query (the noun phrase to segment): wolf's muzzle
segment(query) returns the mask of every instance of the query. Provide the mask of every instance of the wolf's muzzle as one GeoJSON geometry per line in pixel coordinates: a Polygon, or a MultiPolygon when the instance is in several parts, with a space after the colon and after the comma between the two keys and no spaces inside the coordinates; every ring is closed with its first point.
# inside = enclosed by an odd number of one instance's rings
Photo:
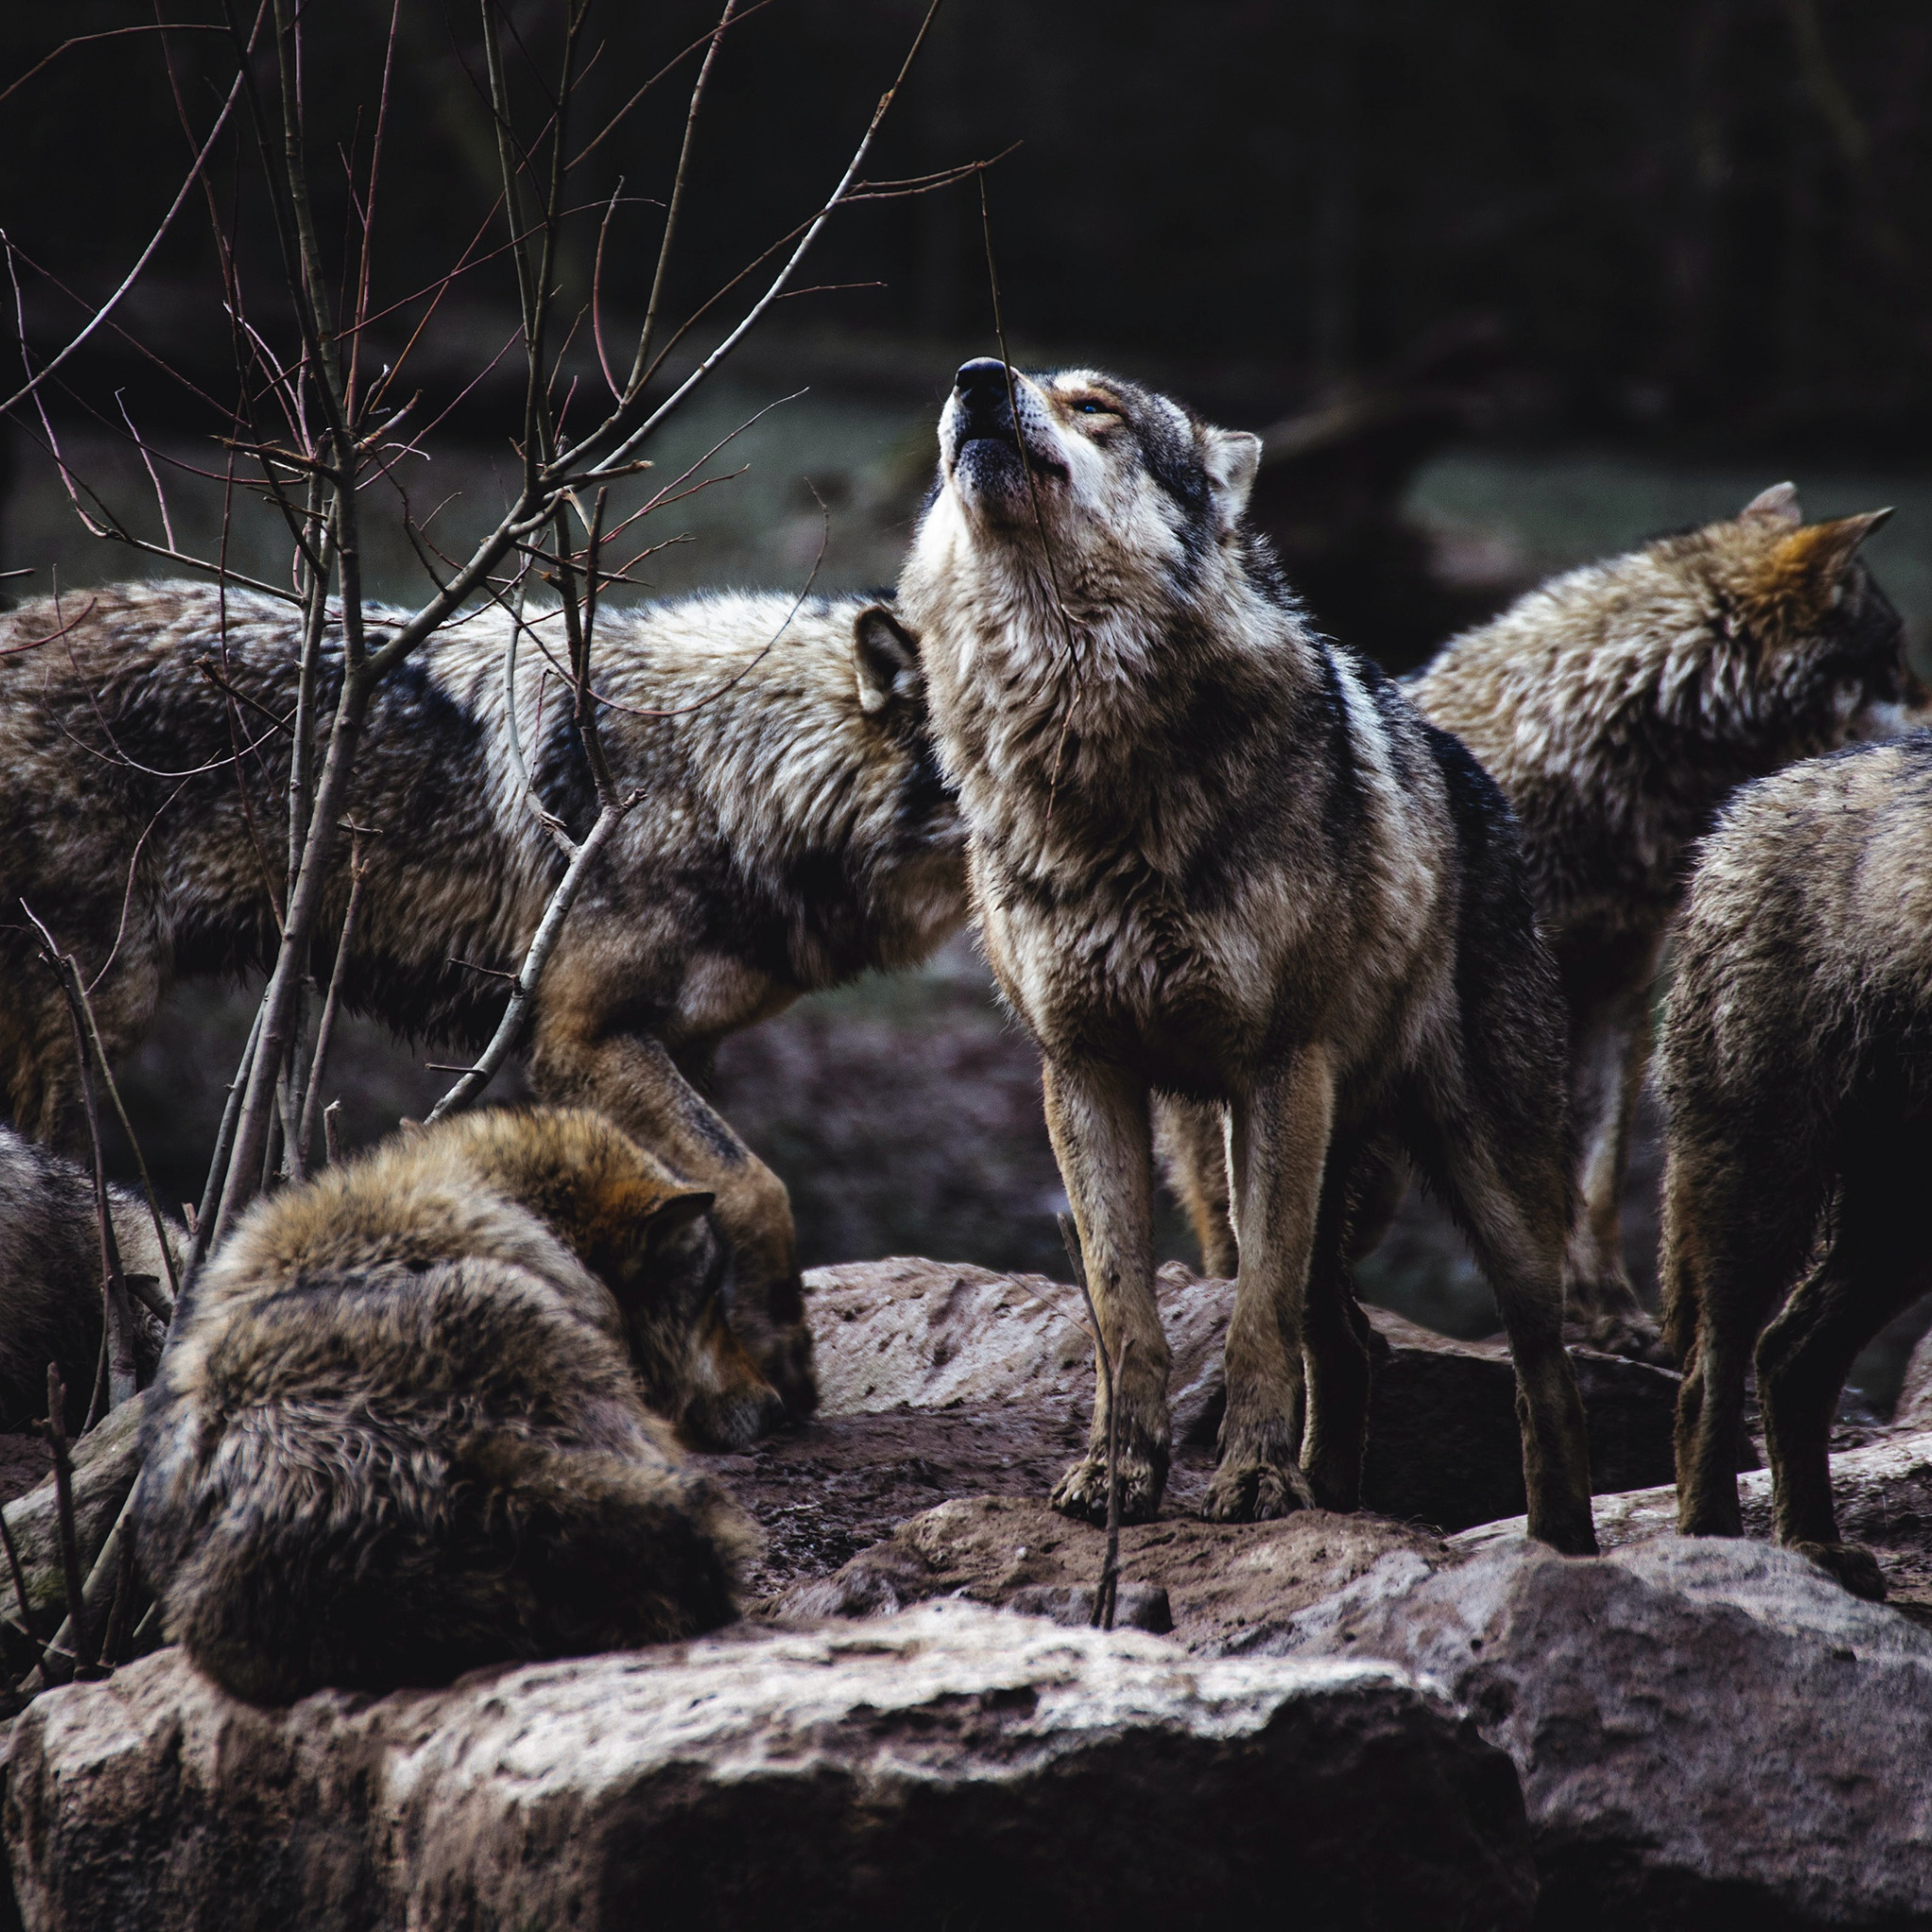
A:
{"type": "Polygon", "coordinates": [[[964,363],[957,373],[954,390],[959,405],[960,441],[983,438],[1012,440],[1015,434],[1007,367],[997,358],[978,358],[964,363]]]}

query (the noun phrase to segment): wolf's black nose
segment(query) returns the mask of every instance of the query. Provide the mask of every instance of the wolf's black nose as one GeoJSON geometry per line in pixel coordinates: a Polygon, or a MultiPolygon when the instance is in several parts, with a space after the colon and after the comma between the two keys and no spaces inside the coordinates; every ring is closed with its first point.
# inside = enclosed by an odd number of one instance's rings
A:
{"type": "Polygon", "coordinates": [[[970,403],[996,395],[1004,399],[1007,392],[1008,374],[1004,362],[992,358],[978,358],[965,362],[957,372],[955,388],[963,400],[970,403]]]}

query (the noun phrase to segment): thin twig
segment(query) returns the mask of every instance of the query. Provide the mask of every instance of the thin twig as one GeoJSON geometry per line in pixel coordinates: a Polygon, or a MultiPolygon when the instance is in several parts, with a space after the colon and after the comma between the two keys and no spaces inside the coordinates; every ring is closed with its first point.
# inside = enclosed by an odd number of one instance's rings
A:
{"type": "Polygon", "coordinates": [[[363,855],[359,832],[352,836],[350,891],[318,1029],[299,1127],[299,1160],[307,1167],[318,1113],[317,1105],[330,1048],[349,952],[370,863],[363,855]]]}
{"type": "Polygon", "coordinates": [[[64,1419],[66,1391],[56,1363],[49,1362],[47,1375],[49,1413],[44,1428],[54,1463],[58,1537],[67,1598],[67,1622],[75,1631],[74,1657],[79,1668],[92,1663],[93,1654],[84,1594],[85,1581],[81,1571],[73,1497],[73,1473],[64,1419]]]}
{"type": "Polygon", "coordinates": [[[1109,1358],[1097,1308],[1091,1294],[1078,1230],[1070,1213],[1058,1215],[1058,1225],[1074,1274],[1092,1322],[1096,1354],[1108,1412],[1107,1466],[1108,1496],[1106,1541],[1101,1575],[1095,1592],[1091,1619],[1091,1625],[1109,1631],[1113,1626],[1117,1601],[1119,1559],[1120,1503],[1116,1371],[1124,1362],[1128,1344],[1124,1341],[1117,1361],[1109,1358]]]}

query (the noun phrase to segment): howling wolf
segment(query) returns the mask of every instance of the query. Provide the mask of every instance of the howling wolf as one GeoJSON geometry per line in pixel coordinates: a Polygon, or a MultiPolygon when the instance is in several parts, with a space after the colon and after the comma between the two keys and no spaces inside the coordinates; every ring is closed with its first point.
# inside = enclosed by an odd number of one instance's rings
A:
{"type": "Polygon", "coordinates": [[[646,1401],[666,1413],[774,1398],[731,1337],[718,1302],[724,1252],[706,1221],[710,1193],[691,1189],[599,1116],[579,1109],[471,1113],[411,1134],[254,1207],[188,1290],[142,1422],[141,1477],[133,1499],[141,1562],[163,1605],[170,1635],[227,1690],[257,1702],[284,1703],[326,1684],[372,1690],[441,1682],[488,1662],[619,1648],[691,1635],[731,1619],[733,1576],[747,1533],[710,1481],[688,1470],[646,1401]]]}
{"type": "Polygon", "coordinates": [[[1800,763],[1742,791],[1704,847],[1674,940],[1676,967],[1659,1046],[1659,1083],[1668,1112],[1663,1243],[1665,1327],[1688,1370],[1679,1399],[1676,1462],[1680,1527],[1686,1534],[1740,1535],[1734,1454],[1754,1341],[1779,1539],[1823,1564],[1857,1594],[1881,1598],[1885,1581],[1870,1552],[1840,1541],[1829,1478],[1829,1429],[1851,1362],[1883,1324],[1932,1287],[1924,1219],[1925,1175],[1932,1161],[1932,733],[1800,763]]]}
{"type": "MultiPolygon", "coordinates": [[[[717,1218],[733,1250],[732,1320],[791,1408],[804,1414],[815,1399],[787,1191],[697,1091],[717,1041],[816,988],[923,958],[963,920],[963,830],[928,743],[917,648],[887,607],[869,601],[723,595],[599,614],[592,645],[603,732],[618,785],[645,794],[592,873],[540,986],[530,1037],[530,1076],[540,1099],[596,1107],[718,1198],[717,1218]]],[[[284,878],[290,732],[300,653],[300,612],[266,596],[163,581],[33,602],[0,621],[0,1093],[22,1129],[46,1140],[63,1132],[75,1090],[69,1025],[53,978],[38,966],[19,906],[24,898],[83,964],[110,1051],[135,1045],[176,977],[241,973],[273,959],[284,878]]],[[[380,687],[361,742],[347,818],[367,828],[368,879],[346,965],[344,1001],[409,1034],[480,1048],[501,1015],[505,972],[517,966],[563,864],[532,803],[583,835],[596,808],[558,662],[564,653],[554,612],[520,649],[517,711],[536,800],[521,793],[507,728],[504,670],[510,618],[492,607],[454,621],[380,687]]],[[[346,849],[332,885],[314,965],[326,981],[348,895],[346,849]]],[[[340,630],[325,635],[320,715],[333,708],[341,665],[340,630]]]]}
{"type": "MultiPolygon", "coordinates": [[[[1241,515],[1260,447],[1130,383],[1081,370],[1034,379],[983,358],[964,365],[941,417],[940,482],[901,577],[902,608],[921,637],[935,730],[970,828],[969,882],[993,971],[1041,1048],[1049,1124],[1118,1377],[1124,1516],[1145,1520],[1158,1508],[1169,1463],[1168,1352],[1152,1290],[1150,1094],[1170,1093],[1225,1106],[1240,1246],[1239,1289],[1226,1346],[1227,1408],[1208,1514],[1240,1521],[1358,1502],[1369,1373],[1366,1329],[1346,1268],[1357,1156],[1392,1136],[1453,1203],[1494,1283],[1517,1365],[1531,1531],[1567,1552],[1594,1549],[1582,1409],[1560,1338],[1562,1246],[1567,1219],[1560,995],[1540,944],[1507,805],[1474,760],[1355,654],[1315,637],[1241,515]]],[[[1104,1391],[1088,1453],[1057,1488],[1057,1507],[1098,1520],[1108,1503],[1104,1391]]]]}
{"type": "MultiPolygon", "coordinates": [[[[1667,922],[1681,898],[1693,847],[1738,785],[1853,740],[1885,737],[1925,720],[1925,697],[1905,660],[1903,624],[1857,554],[1887,510],[1806,525],[1790,484],[1764,491],[1738,515],[1565,575],[1527,594],[1494,621],[1452,641],[1406,688],[1425,717],[1459,737],[1504,790],[1515,812],[1540,925],[1556,957],[1569,1016],[1570,1087],[1580,1178],[1565,1265],[1568,1307],[1598,1344],[1664,1358],[1668,1354],[1628,1283],[1619,1224],[1631,1115],[1647,1059],[1652,983],[1667,922]]],[[[1161,1121],[1171,1176],[1200,1234],[1209,1273],[1232,1266],[1218,1127],[1176,1110],[1161,1121]]]]}

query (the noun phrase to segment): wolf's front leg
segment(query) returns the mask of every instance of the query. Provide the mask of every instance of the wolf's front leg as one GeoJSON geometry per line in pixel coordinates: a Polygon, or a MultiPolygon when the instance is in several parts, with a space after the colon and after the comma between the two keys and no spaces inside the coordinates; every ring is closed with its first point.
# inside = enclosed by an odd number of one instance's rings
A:
{"type": "Polygon", "coordinates": [[[643,1033],[602,1033],[566,1007],[540,1008],[530,1060],[531,1085],[545,1103],[587,1105],[608,1117],[688,1180],[715,1192],[714,1219],[732,1254],[730,1319],[733,1331],[795,1418],[804,1419],[816,1407],[818,1397],[787,1189],[686,1079],[660,1041],[643,1033]]]}
{"type": "MultiPolygon", "coordinates": [[[[1088,1280],[1110,1358],[1119,1362],[1114,1397],[1119,1406],[1118,1461],[1123,1522],[1151,1521],[1159,1507],[1169,1468],[1171,1437],[1166,1393],[1171,1358],[1153,1290],[1150,1130],[1146,1089],[1122,1069],[1093,1061],[1046,1061],[1041,1069],[1047,1123],[1082,1244],[1088,1280]]],[[[1096,1362],[1096,1395],[1088,1455],[1066,1472],[1050,1501],[1062,1513],[1104,1524],[1108,1504],[1107,1391],[1096,1362]]]]}
{"type": "Polygon", "coordinates": [[[1266,1076],[1233,1106],[1231,1149],[1240,1261],[1236,1301],[1225,1347],[1226,1404],[1220,1459],[1204,1512],[1212,1521],[1254,1521],[1284,1516],[1315,1501],[1299,1458],[1304,1421],[1303,1313],[1334,1107],[1334,1074],[1324,1047],[1301,1048],[1284,1068],[1266,1076]]]}
{"type": "Polygon", "coordinates": [[[1564,1256],[1565,1300],[1570,1319],[1583,1324],[1592,1345],[1669,1367],[1671,1357],[1656,1324],[1638,1299],[1625,1268],[1621,1216],[1631,1126],[1651,1045],[1648,1003],[1653,954],[1647,950],[1642,962],[1628,970],[1626,982],[1609,987],[1578,985],[1574,974],[1566,974],[1570,1015],[1570,1088],[1573,1121],[1578,1153],[1577,1186],[1564,1256]]]}

